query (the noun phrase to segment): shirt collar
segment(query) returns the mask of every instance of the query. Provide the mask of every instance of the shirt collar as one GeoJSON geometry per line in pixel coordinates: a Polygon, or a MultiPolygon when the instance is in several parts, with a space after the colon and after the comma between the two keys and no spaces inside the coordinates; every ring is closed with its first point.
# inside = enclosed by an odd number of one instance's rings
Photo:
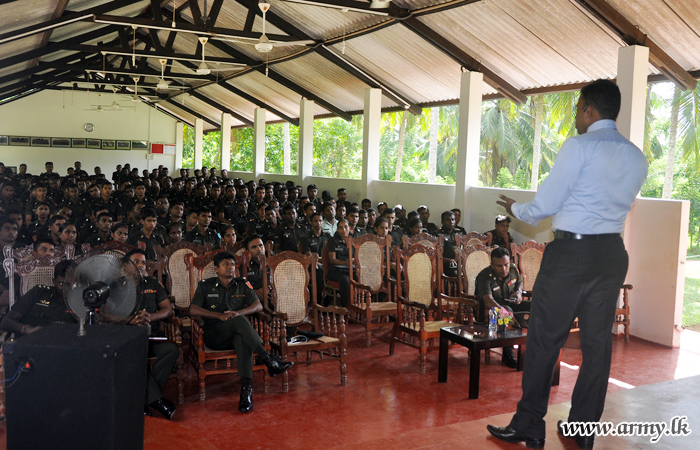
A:
{"type": "Polygon", "coordinates": [[[617,130],[616,121],[609,119],[601,119],[591,124],[587,130],[587,132],[591,132],[603,129],[612,129],[617,130]]]}

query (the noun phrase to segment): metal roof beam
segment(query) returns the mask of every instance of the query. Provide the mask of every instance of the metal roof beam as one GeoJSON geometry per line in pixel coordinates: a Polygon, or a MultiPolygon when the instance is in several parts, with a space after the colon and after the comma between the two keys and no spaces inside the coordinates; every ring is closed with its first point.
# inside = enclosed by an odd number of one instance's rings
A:
{"type": "Polygon", "coordinates": [[[399,22],[405,26],[416,34],[421,37],[468,70],[480,72],[484,75],[485,81],[496,89],[507,98],[517,103],[524,103],[527,98],[516,88],[489,69],[485,67],[478,61],[461,49],[450,40],[441,35],[415,17],[407,17],[399,22]]]}
{"type": "Polygon", "coordinates": [[[299,120],[291,117],[275,108],[268,105],[264,102],[241,90],[231,85],[225,81],[217,85],[239,96],[252,103],[273,113],[279,117],[289,122],[296,126],[299,126],[299,120]]]}
{"type": "MultiPolygon", "coordinates": [[[[66,46],[65,50],[72,50],[81,52],[92,53],[106,52],[109,53],[129,53],[129,57],[133,53],[138,57],[158,58],[163,57],[176,59],[180,58],[185,59],[187,58],[194,59],[193,55],[173,52],[172,50],[163,49],[162,51],[148,51],[136,49],[134,52],[129,48],[126,52],[123,47],[117,47],[102,45],[73,44],[75,45],[66,46]]],[[[228,58],[214,57],[206,56],[206,62],[217,62],[237,64],[245,64],[236,58],[228,58]]],[[[127,55],[120,55],[126,58],[127,55]]],[[[115,40],[113,43],[117,43],[115,40]]]]}
{"type": "Polygon", "coordinates": [[[166,99],[165,101],[188,113],[197,118],[199,118],[212,125],[218,128],[222,127],[220,124],[197,112],[186,106],[182,104],[178,103],[171,99],[166,99]]]}
{"type": "Polygon", "coordinates": [[[615,33],[619,35],[622,40],[629,45],[637,45],[649,47],[649,59],[652,64],[678,86],[686,90],[694,90],[697,83],[693,76],[672,58],[651,39],[639,29],[638,25],[633,24],[605,0],[575,0],[615,33]]]}
{"type": "Polygon", "coordinates": [[[195,98],[225,113],[229,114],[238,120],[249,126],[254,126],[253,122],[249,119],[241,115],[219,103],[211,99],[204,95],[194,91],[188,93],[195,98]]]}
{"type": "MultiPolygon", "coordinates": [[[[89,62],[85,55],[79,54],[74,54],[52,61],[40,63],[38,65],[22,71],[16,72],[0,77],[0,84],[20,78],[28,77],[37,73],[52,69],[64,69],[66,65],[70,65],[74,60],[80,60],[85,63],[89,62]]],[[[34,79],[40,79],[53,74],[53,71],[52,73],[41,75],[34,79]]],[[[90,59],[96,59],[94,57],[90,59]]]]}

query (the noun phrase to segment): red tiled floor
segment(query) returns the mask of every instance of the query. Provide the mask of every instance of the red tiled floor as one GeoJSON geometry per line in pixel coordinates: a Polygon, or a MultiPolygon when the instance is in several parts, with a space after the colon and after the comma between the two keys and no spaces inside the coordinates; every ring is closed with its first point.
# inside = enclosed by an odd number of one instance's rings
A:
{"type": "MultiPolygon", "coordinates": [[[[419,374],[417,350],[397,344],[395,356],[388,356],[389,330],[378,331],[371,347],[365,348],[360,326],[349,327],[348,385],[340,386],[338,362],[311,366],[297,365],[290,372],[290,393],[282,394],[280,378],[272,379],[271,393],[262,393],[262,377],[258,374],[255,379],[254,412],[244,415],[237,412],[239,382],[235,376],[208,377],[206,402],[198,402],[196,381],[193,377],[186,382],[186,401],[170,424],[158,418],[146,420],[146,450],[172,449],[175,444],[194,449],[234,449],[265,448],[303,449],[376,447],[387,448],[516,448],[487,438],[485,423],[507,424],[519,398],[521,374],[504,366],[494,352],[490,363],[482,363],[480,399],[468,400],[468,366],[466,349],[455,347],[450,350],[448,383],[437,384],[437,352],[429,353],[427,374],[419,374]]],[[[615,338],[612,373],[608,392],[624,391],[631,387],[674,380],[678,376],[700,375],[700,346],[684,337],[683,349],[669,349],[634,339],[625,345],[623,338],[615,338]]],[[[552,389],[548,426],[549,448],[573,448],[567,440],[559,441],[556,436],[556,420],[567,416],[569,401],[581,359],[577,335],[572,335],[564,350],[561,385],[552,389]]],[[[170,385],[167,394],[173,397],[170,385]]],[[[605,445],[602,439],[596,446],[605,445]]]]}

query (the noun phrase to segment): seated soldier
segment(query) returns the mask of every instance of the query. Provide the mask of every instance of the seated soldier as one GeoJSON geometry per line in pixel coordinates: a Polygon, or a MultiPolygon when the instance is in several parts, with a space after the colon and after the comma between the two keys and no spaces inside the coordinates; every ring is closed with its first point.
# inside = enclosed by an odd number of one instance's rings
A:
{"type": "Polygon", "coordinates": [[[336,233],[337,229],[337,223],[335,211],[335,206],[330,202],[326,202],[322,204],[320,212],[322,213],[324,220],[323,227],[323,231],[327,233],[332,236],[336,233]]]}
{"type": "Polygon", "coordinates": [[[305,230],[297,223],[296,208],[290,204],[286,205],[284,208],[284,215],[285,221],[282,230],[281,236],[279,240],[275,242],[274,249],[276,253],[284,251],[288,251],[299,252],[299,243],[301,239],[305,234],[305,230]]]}
{"type": "Polygon", "coordinates": [[[393,208],[384,208],[382,216],[387,222],[389,227],[388,234],[392,237],[391,247],[401,246],[401,237],[404,233],[400,228],[394,225],[396,218],[396,214],[393,208]]]}
{"type": "Polygon", "coordinates": [[[126,224],[122,223],[118,223],[113,226],[111,230],[112,234],[112,240],[126,244],[128,239],[128,228],[126,224]]]}
{"type": "MultiPolygon", "coordinates": [[[[164,336],[165,334],[161,329],[161,321],[172,315],[172,306],[165,290],[161,283],[146,273],[146,253],[140,249],[134,249],[127,253],[122,260],[125,264],[132,263],[138,270],[142,277],[139,287],[142,293],[141,304],[138,309],[139,313],[127,323],[133,325],[150,327],[150,336],[164,336]]],[[[174,342],[149,341],[149,357],[155,357],[156,361],[153,365],[147,380],[146,400],[144,408],[145,415],[150,415],[149,406],[162,414],[166,419],[171,420],[175,412],[176,408],[174,404],[163,397],[162,392],[179,356],[179,349],[174,342]]]]}
{"type": "Polygon", "coordinates": [[[261,230],[260,236],[264,242],[271,241],[274,243],[278,242],[281,238],[283,230],[283,226],[278,219],[277,212],[272,206],[268,206],[265,211],[265,217],[266,223],[261,230]]]}
{"type": "Polygon", "coordinates": [[[0,328],[5,331],[12,332],[18,337],[34,332],[45,326],[55,322],[77,323],[72,314],[67,311],[63,296],[63,282],[66,272],[73,262],[69,261],[62,261],[55,266],[52,287],[41,285],[37,285],[30,290],[15,303],[0,324],[0,328]]]}
{"type": "Polygon", "coordinates": [[[429,222],[430,214],[429,208],[425,205],[421,205],[417,210],[424,228],[430,233],[434,232],[438,229],[434,224],[429,222]]]}
{"type": "Polygon", "coordinates": [[[214,229],[209,228],[212,218],[210,210],[206,208],[200,208],[198,216],[198,221],[197,226],[185,234],[184,239],[185,241],[192,242],[196,244],[203,245],[207,243],[211,243],[215,247],[220,244],[220,236],[214,229]]]}
{"type": "Polygon", "coordinates": [[[366,230],[358,226],[359,218],[359,209],[355,206],[350,206],[347,213],[346,217],[349,227],[349,236],[352,238],[359,237],[366,234],[366,230]]]}
{"type": "MultiPolygon", "coordinates": [[[[330,235],[322,231],[323,218],[318,212],[311,215],[311,230],[300,240],[300,252],[310,257],[314,253],[318,255],[319,258],[316,269],[317,273],[317,282],[323,281],[323,266],[322,255],[323,249],[331,238],[330,235]]],[[[323,289],[317,289],[317,303],[321,304],[323,293],[323,289]]]]}
{"type": "Polygon", "coordinates": [[[456,246],[456,241],[455,236],[459,234],[455,229],[455,215],[450,211],[444,211],[441,215],[441,221],[442,227],[431,234],[435,235],[444,239],[444,272],[449,276],[457,276],[457,264],[455,260],[456,256],[455,250],[456,246]]]}
{"type": "Polygon", "coordinates": [[[237,241],[237,237],[234,228],[227,224],[220,224],[219,230],[221,237],[220,244],[213,250],[224,249],[233,252],[233,248],[237,241]]]}
{"type": "Polygon", "coordinates": [[[356,226],[359,229],[364,230],[366,234],[367,232],[368,218],[368,212],[364,209],[360,209],[358,212],[358,222],[356,226]]]}
{"type": "Polygon", "coordinates": [[[170,222],[166,227],[166,245],[173,244],[182,241],[183,233],[179,223],[174,222],[170,222]]]}
{"type": "MultiPolygon", "coordinates": [[[[480,322],[488,322],[488,311],[493,307],[507,306],[514,311],[530,311],[530,302],[522,300],[522,279],[515,266],[511,264],[509,251],[502,246],[491,251],[491,265],[480,272],[476,278],[475,285],[475,295],[479,300],[479,310],[478,317],[480,322]]],[[[504,347],[502,360],[508,367],[517,368],[517,362],[513,355],[512,347],[504,347]]]]}
{"type": "Polygon", "coordinates": [[[467,235],[467,232],[463,227],[459,226],[459,225],[461,221],[461,211],[459,208],[455,208],[450,211],[453,212],[455,216],[455,230],[456,230],[463,235],[467,235]]]}
{"type": "Polygon", "coordinates": [[[511,221],[510,217],[506,215],[497,215],[495,219],[495,229],[492,230],[485,233],[489,238],[487,242],[487,246],[496,246],[503,247],[510,250],[510,244],[514,242],[512,237],[509,232],[509,225],[511,221]]]}
{"type": "Polygon", "coordinates": [[[415,236],[423,232],[428,232],[423,227],[421,220],[418,218],[413,218],[408,221],[407,228],[408,236],[415,236]]]}
{"type": "Polygon", "coordinates": [[[127,241],[128,244],[135,246],[144,251],[148,260],[152,261],[156,261],[157,257],[155,249],[155,245],[164,246],[164,241],[163,237],[155,232],[157,225],[158,216],[155,210],[150,208],[143,208],[140,214],[142,225],[140,232],[130,235],[127,241]]]}
{"type": "Polygon", "coordinates": [[[294,363],[283,361],[266,351],[262,340],[246,317],[262,310],[262,305],[249,283],[241,278],[234,278],[235,262],[233,253],[224,251],[215,254],[214,261],[216,276],[199,282],[189,310],[189,314],[201,317],[204,321],[204,342],[210,349],[221,350],[234,348],[237,354],[238,374],[242,378],[239,412],[246,413],[253,410],[252,395],[253,354],[257,354],[267,367],[270,376],[275,376],[289,369],[294,363]]]}
{"type": "Polygon", "coordinates": [[[97,233],[93,234],[86,239],[85,243],[88,243],[93,248],[107,243],[112,240],[112,236],[111,229],[113,224],[111,215],[105,211],[97,215],[97,233]]]}
{"type": "Polygon", "coordinates": [[[334,236],[327,242],[328,254],[328,260],[330,267],[326,268],[327,274],[327,279],[339,282],[340,287],[339,290],[341,298],[341,306],[346,308],[349,304],[350,296],[349,267],[348,269],[349,250],[345,240],[349,235],[349,228],[347,220],[344,219],[338,222],[338,228],[334,236]]]}
{"type": "Polygon", "coordinates": [[[245,277],[251,284],[258,295],[263,286],[263,280],[261,270],[260,257],[264,256],[265,250],[264,244],[261,236],[254,234],[249,236],[243,241],[243,245],[250,255],[250,261],[248,267],[248,271],[245,277]]]}

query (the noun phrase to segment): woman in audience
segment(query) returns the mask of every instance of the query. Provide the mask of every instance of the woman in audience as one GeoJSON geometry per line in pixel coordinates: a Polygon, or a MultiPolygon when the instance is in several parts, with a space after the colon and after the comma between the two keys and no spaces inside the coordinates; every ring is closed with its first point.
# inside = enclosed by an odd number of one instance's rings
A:
{"type": "Polygon", "coordinates": [[[214,249],[223,249],[232,253],[237,240],[235,230],[229,225],[225,224],[221,224],[219,231],[222,237],[219,245],[214,249]]]}
{"type": "Polygon", "coordinates": [[[417,218],[412,218],[408,223],[408,235],[410,236],[414,236],[419,234],[424,231],[423,229],[421,220],[417,218]]]}
{"type": "Polygon", "coordinates": [[[128,226],[123,223],[118,223],[112,227],[112,236],[113,240],[126,244],[128,237],[128,226]]]}
{"type": "Polygon", "coordinates": [[[167,244],[173,244],[182,241],[183,235],[181,226],[179,222],[172,222],[167,225],[166,229],[167,233],[167,244]]]}
{"type": "Polygon", "coordinates": [[[60,244],[55,250],[56,255],[61,255],[62,258],[65,254],[67,246],[71,245],[74,249],[74,257],[82,254],[80,246],[76,245],[77,230],[74,224],[70,223],[63,223],[59,228],[59,232],[60,244]]]}
{"type": "Polygon", "coordinates": [[[327,279],[339,282],[340,288],[341,306],[347,307],[349,303],[350,297],[349,286],[350,288],[348,263],[349,255],[349,250],[345,241],[349,234],[349,225],[346,219],[339,221],[336,233],[327,243],[329,264],[327,279]]]}

